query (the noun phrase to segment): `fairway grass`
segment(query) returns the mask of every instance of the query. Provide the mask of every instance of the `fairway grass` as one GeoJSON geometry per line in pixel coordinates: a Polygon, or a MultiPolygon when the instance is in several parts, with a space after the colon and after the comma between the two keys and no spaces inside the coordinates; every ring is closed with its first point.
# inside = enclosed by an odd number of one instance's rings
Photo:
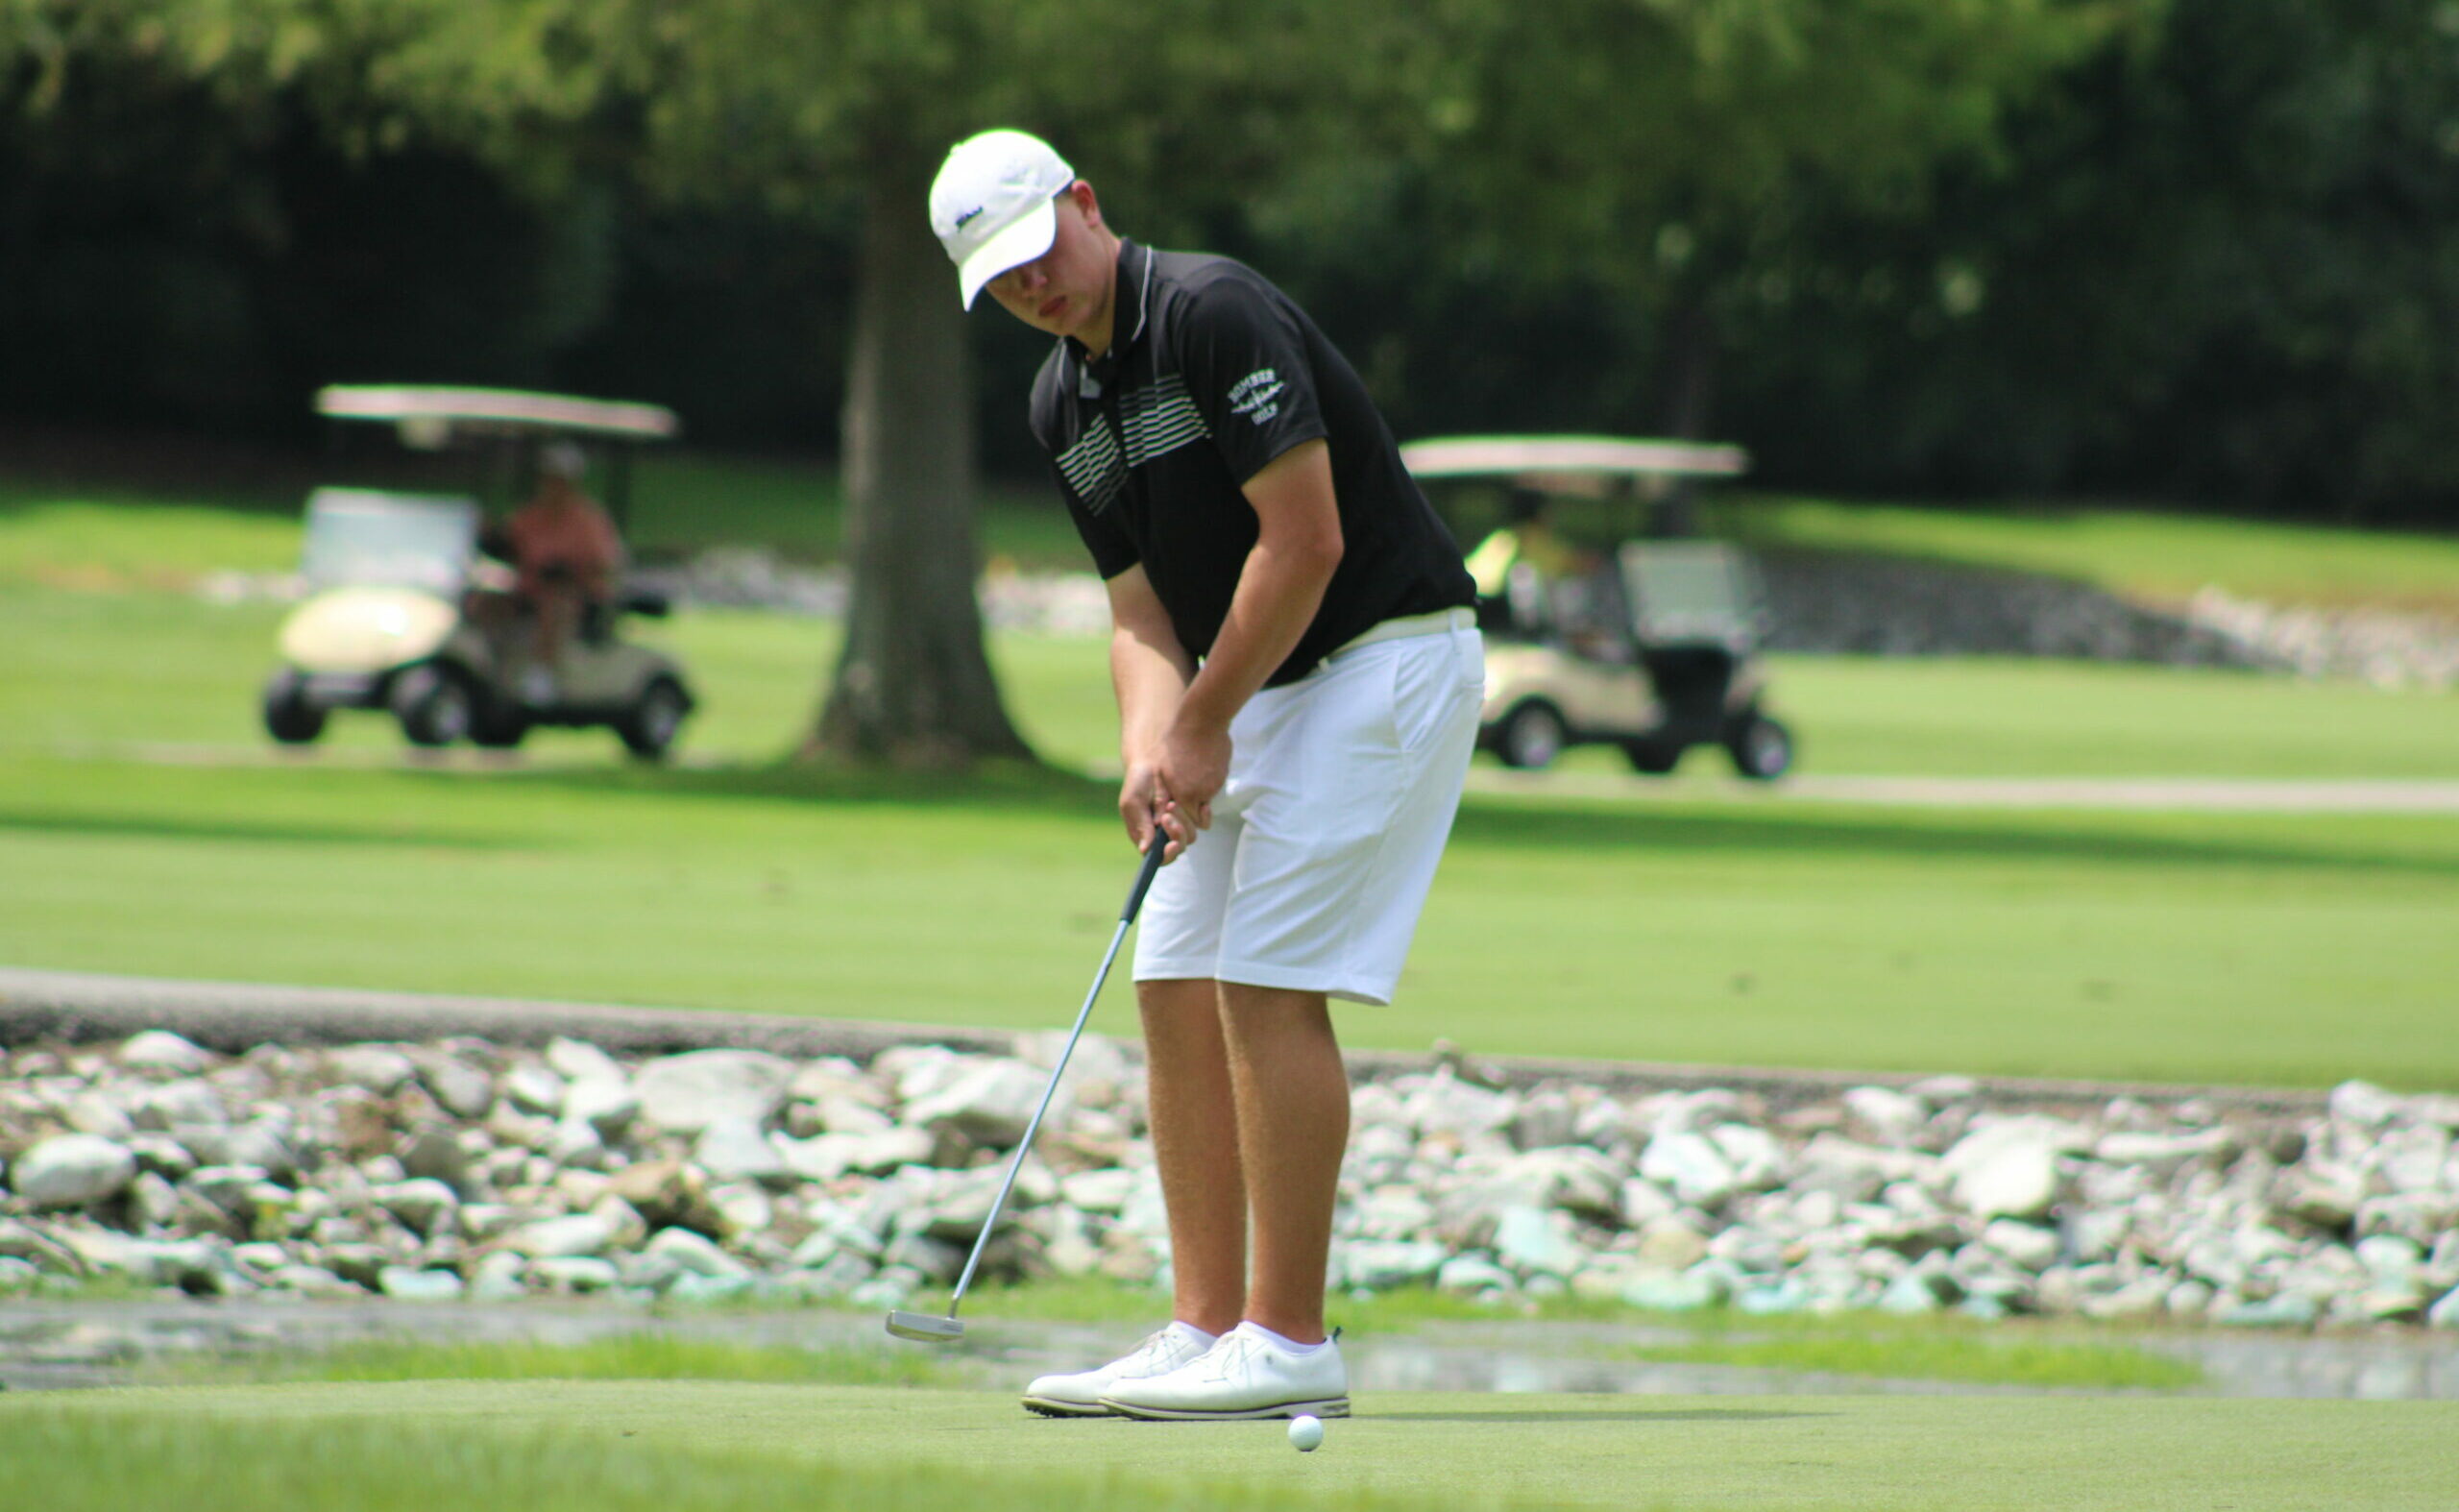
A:
{"type": "Polygon", "coordinates": [[[0,1504],[59,1509],[176,1505],[201,1512],[447,1506],[688,1511],[762,1504],[823,1507],[1083,1507],[1765,1509],[1768,1512],[1913,1512],[1917,1509],[2056,1508],[2082,1512],[2228,1508],[2235,1512],[2444,1512],[2459,1499],[2459,1404],[2045,1397],[1730,1397],[1368,1394],[1314,1455],[1293,1453],[1278,1423],[1164,1425],[1031,1418],[1005,1393],[730,1383],[445,1382],[93,1392],[0,1402],[0,1504]]]}
{"type": "MultiPolygon", "coordinates": [[[[1465,806],[1394,1008],[1343,1011],[1346,1043],[1417,1051],[1445,1036],[1475,1053],[1852,1069],[2322,1085],[2354,1076],[2415,1088],[2459,1085],[2459,1037],[2448,1033],[2459,954],[2459,817],[1969,813],[1691,799],[1677,804],[1516,798],[1465,806]]],[[[482,776],[404,769],[191,768],[0,758],[0,963],[136,975],[737,1010],[913,1024],[1048,1029],[1080,1000],[1132,870],[1107,783],[1018,769],[957,782],[773,771],[645,773],[615,768],[482,776]]],[[[1123,990],[1095,1014],[1096,1032],[1132,1032],[1123,990]]]]}
{"type": "MultiPolygon", "coordinates": [[[[286,566],[296,524],[273,514],[0,492],[0,963],[139,975],[753,1011],[910,1024],[1047,1028],[1079,1000],[1131,869],[1110,784],[1116,732],[1100,640],[1003,633],[989,644],[1012,717],[1055,769],[988,768],[962,778],[873,779],[775,765],[813,721],[839,642],[828,623],[717,610],[639,627],[639,637],[683,655],[703,699],[681,744],[690,770],[630,768],[605,731],[541,731],[518,758],[409,761],[389,719],[344,717],[315,752],[274,753],[256,724],[281,609],[262,602],[213,605],[169,588],[212,568],[286,566]]],[[[2459,1085],[2459,1036],[2449,1033],[2459,960],[2459,817],[1960,811],[1845,806],[1720,785],[1721,753],[1695,751],[1674,780],[1580,797],[1619,758],[1578,751],[1566,780],[1467,800],[1394,1008],[1343,1011],[1349,1044],[1417,1051],[1445,1036],[1473,1052],[1824,1068],[2324,1085],[2356,1075],[2404,1088],[2459,1085]]],[[[2459,778],[2459,697],[2143,667],[1777,658],[1771,696],[1800,733],[1805,775],[2459,778]]],[[[761,510],[787,511],[808,477],[767,477],[761,510]]],[[[1119,989],[1093,1027],[1132,1029],[1119,989]]]]}

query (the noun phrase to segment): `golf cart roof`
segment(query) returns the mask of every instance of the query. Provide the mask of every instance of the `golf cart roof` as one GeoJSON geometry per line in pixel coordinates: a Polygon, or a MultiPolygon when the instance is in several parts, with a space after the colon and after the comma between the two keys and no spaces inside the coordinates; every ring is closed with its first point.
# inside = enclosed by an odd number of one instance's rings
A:
{"type": "Polygon", "coordinates": [[[1403,462],[1417,477],[1514,476],[1528,479],[1571,476],[1675,477],[1738,476],[1747,469],[1748,455],[1741,447],[1678,441],[1585,436],[1470,436],[1424,439],[1400,448],[1403,462]]]}
{"type": "Polygon", "coordinates": [[[316,410],[327,417],[398,424],[406,442],[439,447],[456,435],[516,435],[530,432],[548,432],[634,441],[672,439],[679,433],[679,420],[672,411],[655,404],[596,400],[542,393],[467,387],[336,385],[324,388],[316,395],[316,410]]]}

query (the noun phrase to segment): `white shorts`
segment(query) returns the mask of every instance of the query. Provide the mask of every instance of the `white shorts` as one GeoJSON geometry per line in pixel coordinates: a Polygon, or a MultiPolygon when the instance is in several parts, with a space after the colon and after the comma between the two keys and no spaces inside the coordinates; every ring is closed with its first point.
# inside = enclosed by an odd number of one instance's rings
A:
{"type": "Polygon", "coordinates": [[[1226,785],[1212,805],[1212,824],[1158,876],[1142,911],[1134,963],[1135,980],[1206,979],[1307,991],[1376,1005],[1390,1003],[1455,814],[1478,726],[1485,676],[1482,644],[1470,610],[1463,609],[1382,625],[1331,655],[1305,679],[1255,695],[1231,722],[1232,753],[1226,785]]]}

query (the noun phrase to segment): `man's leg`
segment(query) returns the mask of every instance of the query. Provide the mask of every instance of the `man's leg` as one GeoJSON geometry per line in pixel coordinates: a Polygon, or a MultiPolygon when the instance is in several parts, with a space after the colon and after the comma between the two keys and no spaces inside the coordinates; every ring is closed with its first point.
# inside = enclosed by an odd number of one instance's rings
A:
{"type": "Polygon", "coordinates": [[[1149,1122],[1170,1224],[1177,1319],[1217,1335],[1236,1326],[1246,1295],[1246,1187],[1242,1177],[1239,1108],[1234,1099],[1217,987],[1211,980],[1154,980],[1137,983],[1147,1057],[1149,1122]]]}
{"type": "Polygon", "coordinates": [[[1351,1113],[1349,1082],[1323,993],[1224,983],[1218,988],[1237,1116],[1239,1153],[1254,1234],[1253,1274],[1242,1317],[1303,1345],[1321,1341],[1328,1246],[1351,1113]]]}

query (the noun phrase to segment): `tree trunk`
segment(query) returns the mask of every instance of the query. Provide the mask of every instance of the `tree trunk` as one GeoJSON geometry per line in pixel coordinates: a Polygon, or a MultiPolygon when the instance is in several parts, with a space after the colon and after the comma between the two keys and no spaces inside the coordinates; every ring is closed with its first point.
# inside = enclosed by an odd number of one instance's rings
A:
{"type": "MultiPolygon", "coordinates": [[[[1716,386],[1717,345],[1714,320],[1700,302],[1686,299],[1668,316],[1667,330],[1665,431],[1682,440],[1704,440],[1716,386]]],[[[1657,509],[1657,533],[1677,537],[1695,536],[1699,527],[1695,479],[1675,479],[1657,509]]]]}
{"type": "Polygon", "coordinates": [[[917,176],[881,167],[865,191],[842,433],[846,560],[852,580],[843,646],[833,685],[804,754],[823,753],[906,767],[958,767],[981,756],[1032,756],[1008,717],[986,654],[977,597],[974,524],[975,451],[968,344],[952,267],[928,226],[917,176]]]}

